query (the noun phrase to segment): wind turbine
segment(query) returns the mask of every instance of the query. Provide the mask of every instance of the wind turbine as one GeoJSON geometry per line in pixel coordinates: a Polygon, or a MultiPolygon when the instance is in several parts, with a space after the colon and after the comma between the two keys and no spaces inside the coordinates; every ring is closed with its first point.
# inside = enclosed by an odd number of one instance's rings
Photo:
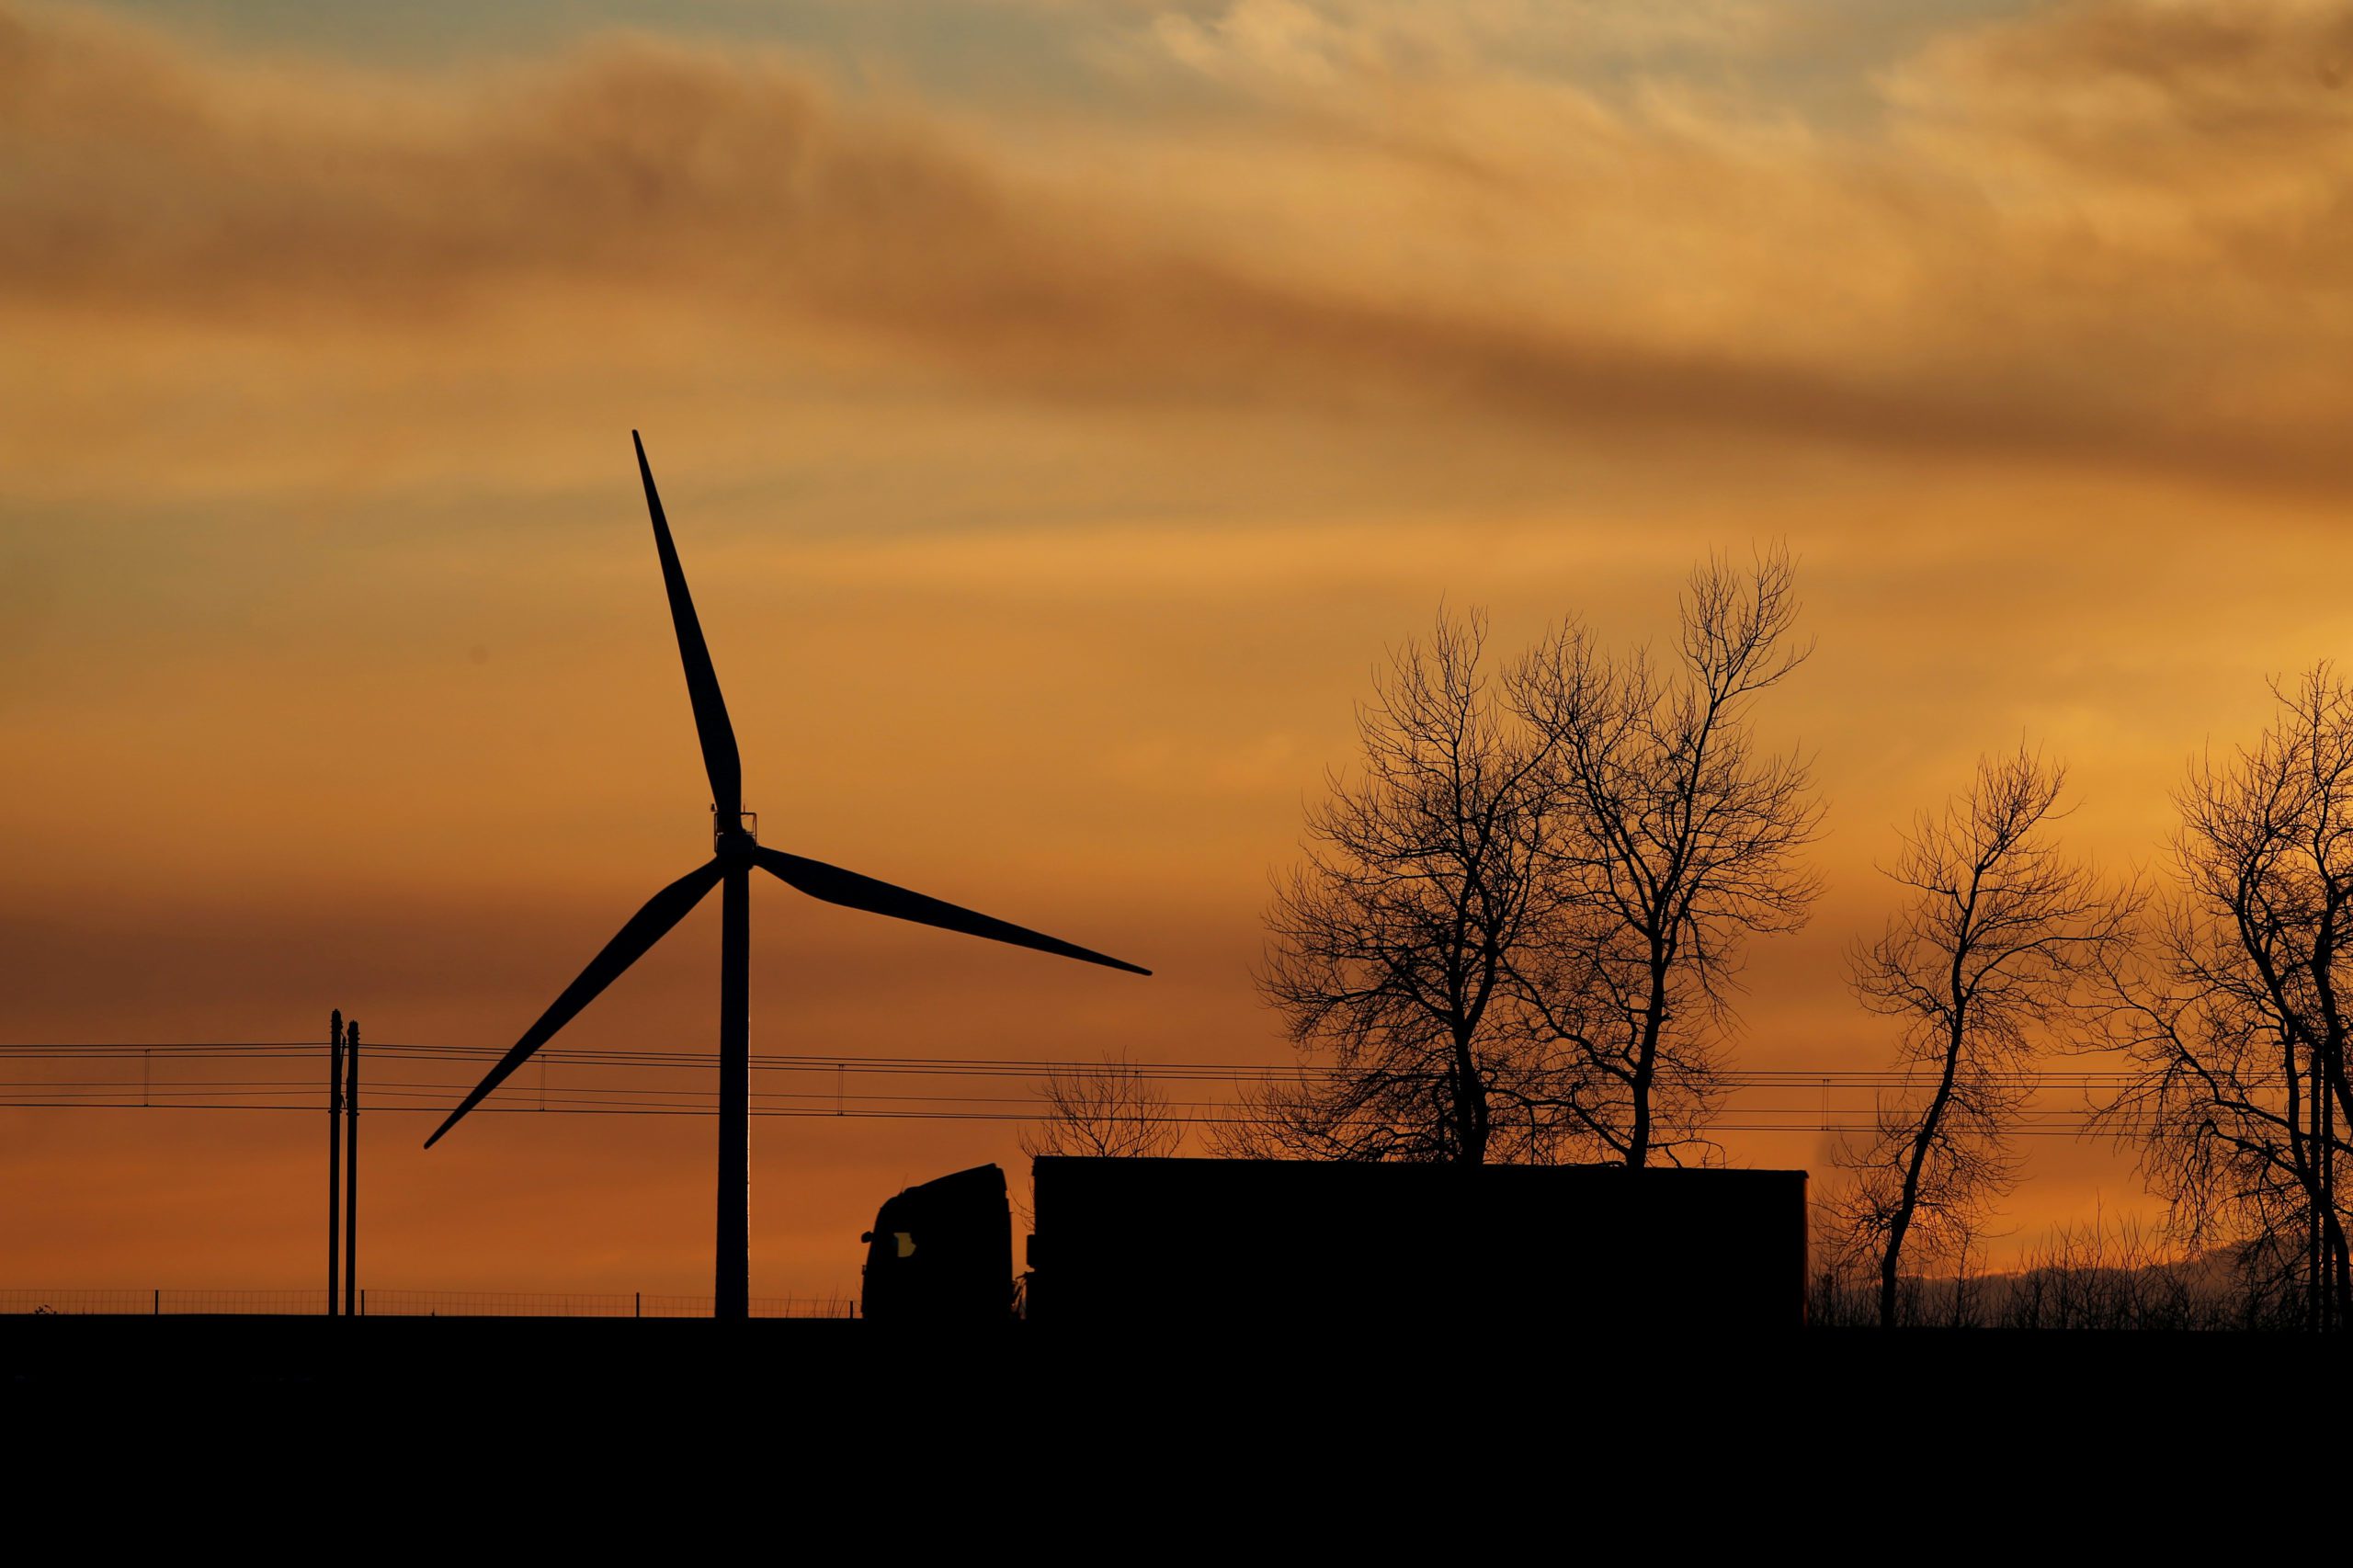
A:
{"type": "Polygon", "coordinates": [[[673,927],[716,885],[722,890],[720,1049],[720,1130],[714,1315],[722,1319],[748,1317],[748,897],[751,869],[762,868],[800,892],[826,902],[1141,974],[1151,971],[1096,951],[848,870],[760,845],[742,806],[740,757],[727,711],[641,439],[631,433],[713,801],[715,852],[710,859],[652,896],[426,1142],[428,1149],[673,927]]]}

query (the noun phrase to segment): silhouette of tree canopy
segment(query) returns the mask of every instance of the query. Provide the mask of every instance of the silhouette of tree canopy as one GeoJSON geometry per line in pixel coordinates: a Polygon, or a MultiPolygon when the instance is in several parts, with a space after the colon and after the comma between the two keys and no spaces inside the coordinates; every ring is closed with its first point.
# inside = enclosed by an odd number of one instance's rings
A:
{"type": "Polygon", "coordinates": [[[2341,1328],[2353,1319],[2353,1267],[2348,1267],[2346,1204],[2337,1186],[2353,1106],[2346,1062],[2348,987],[2353,987],[2353,689],[2324,662],[2292,684],[2274,682],[2275,721],[2252,747],[2195,762],[2176,798],[2182,822],[2172,846],[2173,891],[2158,906],[2139,963],[2115,968],[2111,1042],[2127,1052],[2137,1076],[2103,1114],[2118,1138],[2138,1142],[2143,1172],[2169,1205],[2169,1222],[2186,1244],[2234,1247],[2256,1287],[2295,1305],[2309,1328],[2341,1328]]]}
{"type": "Polygon", "coordinates": [[[1802,758],[1762,753],[1753,737],[1753,703],[1804,657],[1783,646],[1797,609],[1787,552],[1774,550],[1745,573],[1714,560],[1695,570],[1681,603],[1677,668],[1664,672],[1643,652],[1614,659],[1575,621],[1565,623],[1497,683],[1485,673],[1483,617],[1441,618],[1431,639],[1398,649],[1358,719],[1364,764],[1309,812],[1305,859],[1278,889],[1261,986],[1298,1049],[1329,1055],[1335,1074],[1250,1092],[1250,1117],[1216,1133],[1221,1153],[1466,1162],[1604,1159],[1635,1165],[1703,1147],[1729,992],[1745,937],[1800,926],[1815,881],[1795,862],[1818,821],[1802,758]]]}
{"type": "Polygon", "coordinates": [[[2016,1186],[2018,1169],[2008,1134],[2033,1091],[2032,1073],[2043,1033],[2081,1026],[2086,981],[2097,977],[2124,940],[2134,896],[2109,890],[2090,867],[2062,856],[2052,831],[2065,769],[2022,747],[2012,756],[1980,759],[1972,785],[1938,812],[1920,814],[1887,874],[1909,894],[1879,937],[1849,950],[1850,984],[1865,1008],[1899,1022],[1897,1058],[1904,1086],[1880,1098],[1874,1137],[1862,1150],[1839,1153],[1855,1181],[1831,1206],[1844,1241],[1877,1275],[1877,1320],[1883,1328],[1899,1321],[1899,1270],[1907,1254],[1961,1268],[1997,1200],[2016,1186]]]}
{"type": "Polygon", "coordinates": [[[1820,823],[1805,757],[1763,750],[1754,732],[1754,706],[1810,654],[1789,640],[1799,610],[1791,558],[1777,546],[1743,570],[1718,557],[1694,569],[1680,601],[1676,665],[1665,668],[1644,649],[1612,657],[1581,623],[1567,621],[1515,672],[1512,699],[1531,732],[1549,829],[1538,856],[1550,918],[1513,959],[1515,975],[1547,1055],[1564,1138],[1631,1166],[1709,1148],[1700,1131],[1720,1099],[1721,1053],[1746,938],[1801,928],[1820,879],[1797,860],[1820,823]]]}
{"type": "Polygon", "coordinates": [[[1052,1068],[1038,1088],[1046,1114],[1019,1135],[1018,1145],[1028,1156],[1080,1155],[1141,1157],[1173,1155],[1183,1144],[1187,1119],[1148,1077],[1123,1056],[1106,1055],[1098,1067],[1052,1068]]]}
{"type": "Polygon", "coordinates": [[[1394,650],[1371,703],[1358,711],[1363,767],[1354,779],[1332,778],[1328,798],[1309,810],[1305,859],[1280,886],[1267,917],[1271,938],[1258,983],[1297,1047],[1328,1053],[1337,1074],[1248,1091],[1249,1121],[1221,1125],[1213,1141],[1222,1153],[1472,1163],[1547,1157],[1551,1116],[1528,1109],[1551,1104],[1510,988],[1507,958],[1546,917],[1550,885],[1537,874],[1549,806],[1538,772],[1542,752],[1502,708],[1482,665],[1487,622],[1476,612],[1438,620],[1431,637],[1394,650]]]}

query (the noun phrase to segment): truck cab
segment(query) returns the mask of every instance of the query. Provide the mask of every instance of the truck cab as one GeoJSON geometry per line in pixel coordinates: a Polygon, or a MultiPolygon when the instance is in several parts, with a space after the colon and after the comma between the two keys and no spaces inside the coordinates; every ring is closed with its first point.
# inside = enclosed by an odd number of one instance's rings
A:
{"type": "Polygon", "coordinates": [[[872,1229],[861,1238],[869,1247],[863,1270],[862,1315],[875,1321],[935,1324],[1006,1321],[1013,1312],[1011,1219],[1004,1174],[998,1166],[987,1164],[909,1187],[882,1203],[872,1229]]]}

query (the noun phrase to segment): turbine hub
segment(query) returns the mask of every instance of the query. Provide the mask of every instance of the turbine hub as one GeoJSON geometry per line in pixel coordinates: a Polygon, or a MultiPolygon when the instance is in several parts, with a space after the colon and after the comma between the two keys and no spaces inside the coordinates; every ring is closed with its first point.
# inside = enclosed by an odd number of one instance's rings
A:
{"type": "Polygon", "coordinates": [[[757,842],[757,812],[742,810],[732,819],[718,814],[713,805],[714,849],[722,858],[733,862],[748,860],[757,842]]]}

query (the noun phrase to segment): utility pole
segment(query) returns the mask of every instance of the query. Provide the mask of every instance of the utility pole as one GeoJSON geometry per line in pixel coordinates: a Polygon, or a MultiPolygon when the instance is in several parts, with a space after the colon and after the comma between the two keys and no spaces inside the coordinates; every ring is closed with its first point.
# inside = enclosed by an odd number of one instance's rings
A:
{"type": "Polygon", "coordinates": [[[327,1212],[328,1273],[326,1301],[327,1316],[336,1314],[340,1267],[339,1223],[341,1201],[340,1189],[343,1053],[344,1025],[338,1008],[331,1013],[329,1095],[330,1130],[329,1185],[327,1212]]]}
{"type": "Polygon", "coordinates": [[[347,1025],[346,1108],[349,1127],[345,1149],[346,1158],[344,1248],[345,1276],[343,1311],[345,1315],[356,1315],[358,1308],[357,1263],[357,1224],[358,1181],[358,1137],[360,1030],[355,1018],[347,1025]]]}

